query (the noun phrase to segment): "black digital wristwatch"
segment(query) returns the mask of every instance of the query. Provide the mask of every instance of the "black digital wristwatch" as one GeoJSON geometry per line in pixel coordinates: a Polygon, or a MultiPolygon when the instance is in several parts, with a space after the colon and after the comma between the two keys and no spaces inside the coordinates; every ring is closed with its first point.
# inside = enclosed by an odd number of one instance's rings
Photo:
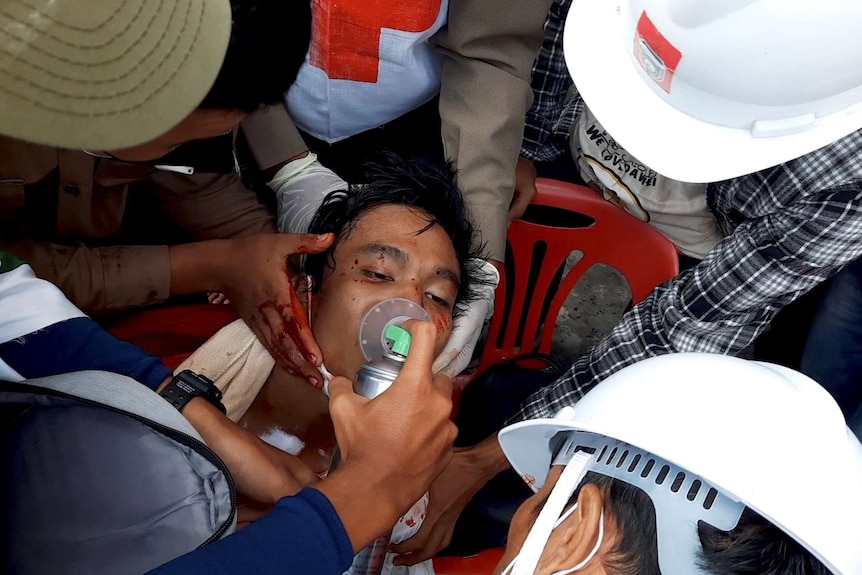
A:
{"type": "Polygon", "coordinates": [[[173,377],[169,384],[159,392],[161,396],[181,412],[189,401],[196,397],[202,397],[219,409],[222,413],[226,413],[226,409],[222,401],[223,394],[209,378],[189,370],[184,370],[173,377]]]}

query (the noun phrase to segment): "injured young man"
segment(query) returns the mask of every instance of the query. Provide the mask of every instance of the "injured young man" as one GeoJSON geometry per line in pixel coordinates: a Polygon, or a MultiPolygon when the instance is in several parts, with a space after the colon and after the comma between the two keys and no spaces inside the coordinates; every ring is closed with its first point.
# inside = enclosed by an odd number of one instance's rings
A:
{"type": "MultiPolygon", "coordinates": [[[[360,327],[364,318],[382,302],[395,299],[423,310],[437,331],[435,354],[439,354],[452,333],[453,322],[485,282],[475,247],[474,232],[450,167],[421,160],[407,161],[392,155],[368,169],[368,183],[329,193],[307,227],[310,233],[334,233],[337,239],[326,253],[306,256],[299,273],[292,274],[298,279],[297,291],[306,303],[313,333],[324,355],[326,368],[332,375],[354,378],[366,358],[360,343],[360,327]]],[[[210,377],[222,389],[229,417],[277,447],[295,454],[318,475],[327,472],[335,442],[324,389],[315,388],[299,375],[282,370],[241,319],[218,332],[176,370],[190,369],[210,377]]],[[[424,510],[422,501],[402,521],[404,527],[418,528],[424,510]]],[[[239,521],[251,519],[263,511],[249,501],[239,521]]]]}

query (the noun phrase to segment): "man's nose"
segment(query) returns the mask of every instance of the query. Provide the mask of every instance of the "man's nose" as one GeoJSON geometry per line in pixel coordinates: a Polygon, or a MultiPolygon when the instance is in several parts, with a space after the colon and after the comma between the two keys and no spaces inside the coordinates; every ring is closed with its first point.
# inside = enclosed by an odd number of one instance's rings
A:
{"type": "Polygon", "coordinates": [[[418,282],[404,282],[404,284],[400,286],[395,297],[399,297],[407,300],[419,306],[424,308],[426,302],[423,296],[422,289],[418,282]]]}

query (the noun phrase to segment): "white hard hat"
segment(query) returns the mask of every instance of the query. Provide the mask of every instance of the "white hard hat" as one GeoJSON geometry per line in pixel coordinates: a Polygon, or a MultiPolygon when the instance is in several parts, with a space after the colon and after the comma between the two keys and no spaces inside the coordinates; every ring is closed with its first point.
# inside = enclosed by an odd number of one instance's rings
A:
{"type": "Polygon", "coordinates": [[[661,175],[686,182],[713,182],[751,173],[797,158],[839,139],[862,127],[862,34],[858,33],[862,16],[862,1],[846,0],[573,0],[564,30],[564,55],[577,89],[598,120],[621,146],[661,175]]]}
{"type": "Polygon", "coordinates": [[[586,469],[623,480],[645,490],[656,506],[659,562],[663,575],[698,574],[695,558],[700,546],[696,533],[697,519],[726,531],[734,527],[746,505],[794,538],[837,575],[859,575],[862,571],[862,446],[845,424],[841,411],[826,391],[807,377],[783,367],[714,354],[684,353],[651,358],[628,367],[607,378],[574,406],[565,408],[554,418],[525,421],[504,428],[499,435],[499,443],[515,470],[537,491],[546,479],[553,457],[571,457],[580,446],[596,450],[586,469]],[[657,468],[665,466],[667,479],[658,480],[657,468]]]}

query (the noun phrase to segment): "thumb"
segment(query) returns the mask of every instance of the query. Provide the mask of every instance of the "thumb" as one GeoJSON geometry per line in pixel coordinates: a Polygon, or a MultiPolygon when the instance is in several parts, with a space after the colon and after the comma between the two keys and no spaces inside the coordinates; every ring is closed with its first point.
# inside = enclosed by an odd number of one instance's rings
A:
{"type": "Polygon", "coordinates": [[[345,401],[349,401],[353,398],[360,397],[353,391],[353,382],[346,378],[339,376],[335,376],[329,381],[328,385],[330,412],[333,415],[345,401]]]}

